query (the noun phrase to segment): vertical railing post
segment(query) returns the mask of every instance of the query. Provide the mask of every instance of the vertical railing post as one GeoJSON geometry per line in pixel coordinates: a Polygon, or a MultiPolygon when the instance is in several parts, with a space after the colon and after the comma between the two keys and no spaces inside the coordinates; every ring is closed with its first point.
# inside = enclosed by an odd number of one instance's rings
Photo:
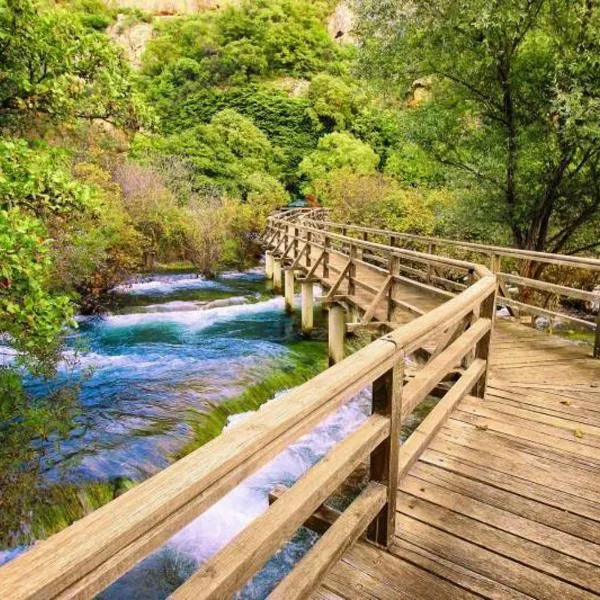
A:
{"type": "Polygon", "coordinates": [[[596,318],[596,324],[595,337],[594,346],[593,357],[600,359],[600,297],[597,301],[599,306],[596,318]]]}
{"type": "MultiPolygon", "coordinates": [[[[392,323],[394,314],[394,294],[396,283],[394,279],[392,279],[387,296],[388,300],[387,315],[387,321],[392,323]]],[[[399,266],[400,258],[391,254],[389,260],[389,275],[393,278],[399,274],[399,266]]]]}
{"type": "Polygon", "coordinates": [[[489,370],[489,366],[490,346],[495,317],[495,308],[497,288],[497,280],[496,282],[496,288],[481,304],[479,314],[479,318],[487,318],[491,320],[491,326],[490,331],[476,344],[474,355],[476,359],[483,359],[487,361],[485,372],[473,389],[473,395],[483,399],[487,384],[487,378],[489,370]]]}
{"type": "Polygon", "coordinates": [[[322,261],[323,269],[323,279],[327,280],[329,277],[329,257],[330,239],[325,233],[323,242],[324,248],[324,253],[322,261]]]}
{"type": "Polygon", "coordinates": [[[402,385],[404,373],[404,352],[399,352],[394,367],[375,380],[372,387],[372,412],[388,416],[390,420],[390,435],[372,452],[370,460],[370,480],[380,482],[387,487],[387,500],[386,504],[380,513],[367,529],[367,539],[380,546],[387,547],[391,544],[395,530],[396,499],[398,482],[398,455],[402,408],[402,385]]]}
{"type": "Polygon", "coordinates": [[[356,272],[356,266],[355,261],[357,257],[357,248],[353,243],[350,247],[350,255],[349,253],[351,263],[348,272],[348,296],[354,296],[356,292],[355,286],[356,272]]]}
{"type": "MultiPolygon", "coordinates": [[[[432,282],[433,274],[433,267],[431,263],[427,263],[427,281],[429,284],[432,282]]],[[[428,243],[428,254],[432,255],[435,254],[436,250],[436,245],[432,243],[428,243]]]]}
{"type": "Polygon", "coordinates": [[[307,230],[306,235],[306,243],[307,245],[305,257],[306,262],[306,266],[310,269],[311,265],[311,250],[312,232],[307,230]]]}

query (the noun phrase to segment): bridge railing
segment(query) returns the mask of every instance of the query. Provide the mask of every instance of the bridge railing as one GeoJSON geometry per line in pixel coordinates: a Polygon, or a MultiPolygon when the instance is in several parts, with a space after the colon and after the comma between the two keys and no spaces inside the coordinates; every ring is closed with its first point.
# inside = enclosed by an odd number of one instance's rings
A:
{"type": "MultiPolygon", "coordinates": [[[[118,498],[0,568],[2,598],[91,598],[114,581],[266,463],[365,388],[373,390],[371,415],[293,485],[273,505],[202,566],[171,597],[175,599],[225,599],[245,584],[281,545],[309,518],[361,463],[369,463],[369,484],[275,590],[271,598],[304,598],[346,548],[366,531],[366,540],[385,547],[391,542],[395,527],[396,490],[399,477],[409,469],[452,409],[467,394],[484,395],[497,278],[484,267],[463,261],[441,261],[448,266],[468,273],[470,286],[431,311],[369,344],[308,382],[284,394],[241,423],[118,498]],[[401,423],[451,373],[451,388],[414,434],[400,447],[399,434],[401,423]],[[426,365],[406,383],[403,374],[406,356],[433,339],[437,342],[426,365]]],[[[348,239],[291,221],[285,235],[294,262],[307,239],[320,235],[325,257],[336,251],[350,257],[357,252],[379,257],[386,255],[393,264],[406,260],[430,262],[429,256],[366,242],[355,248],[348,239]]],[[[278,222],[271,222],[272,233],[285,234],[278,222]]],[[[280,243],[274,236],[268,245],[272,250],[280,243]]],[[[324,257],[320,268],[328,266],[324,257]]]]}
{"type": "MultiPolygon", "coordinates": [[[[300,222],[328,231],[365,241],[371,240],[391,246],[407,247],[425,251],[432,256],[438,253],[452,254],[488,264],[491,271],[497,275],[499,282],[498,305],[507,307],[512,314],[531,314],[533,319],[538,316],[547,317],[550,331],[554,323],[562,321],[588,331],[595,331],[594,356],[600,359],[600,259],[587,257],[522,250],[514,248],[461,241],[443,238],[402,233],[381,229],[351,225],[329,221],[324,210],[317,220],[301,218],[300,222]],[[590,312],[596,312],[595,319],[586,319],[576,310],[569,310],[563,305],[565,301],[581,301],[591,308],[590,312]],[[554,280],[564,278],[571,281],[571,285],[558,284],[554,280]]],[[[427,280],[442,283],[434,267],[426,275],[427,280]]],[[[448,289],[457,290],[464,289],[464,284],[456,281],[447,282],[448,289]]],[[[410,273],[422,277],[423,273],[410,273]]]]}

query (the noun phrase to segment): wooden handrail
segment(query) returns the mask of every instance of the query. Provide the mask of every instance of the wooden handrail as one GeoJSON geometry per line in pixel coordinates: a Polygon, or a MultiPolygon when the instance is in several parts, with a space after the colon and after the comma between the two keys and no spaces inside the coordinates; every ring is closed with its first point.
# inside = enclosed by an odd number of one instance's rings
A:
{"type": "MultiPolygon", "coordinates": [[[[394,535],[395,501],[399,460],[399,429],[402,419],[427,396],[433,387],[453,371],[464,371],[449,398],[454,404],[469,392],[480,394],[485,382],[490,329],[493,317],[496,278],[485,266],[349,238],[306,225],[292,213],[288,219],[277,216],[269,220],[268,247],[287,250],[290,263],[309,272],[313,269],[304,241],[324,251],[318,268],[326,275],[331,256],[344,256],[350,259],[349,285],[358,285],[355,267],[360,264],[376,273],[385,273],[391,288],[400,281],[397,272],[402,260],[427,266],[434,264],[467,272],[466,289],[431,311],[381,337],[304,384],[284,394],[241,423],[123,495],[0,568],[3,599],[92,598],[267,462],[366,387],[372,386],[373,414],[359,429],[337,445],[270,508],[207,563],[174,594],[173,598],[224,598],[239,588],[304,521],[316,510],[361,461],[370,460],[370,486],[330,533],[299,568],[317,564],[309,585],[314,586],[340,551],[366,529],[367,540],[386,547],[394,535]],[[440,338],[438,352],[411,382],[402,388],[404,357],[422,347],[430,337],[440,338]],[[371,263],[365,252],[387,259],[387,270],[371,263]],[[349,522],[352,526],[347,540],[340,540],[340,533],[349,522]]],[[[430,433],[440,425],[429,425],[430,433]]]]}
{"type": "Polygon", "coordinates": [[[432,236],[423,236],[415,234],[401,233],[397,231],[345,224],[323,220],[318,223],[323,227],[343,230],[347,232],[354,232],[372,234],[425,243],[437,244],[447,246],[452,246],[462,249],[471,250],[488,255],[494,254],[514,258],[560,265],[577,267],[600,272],[600,259],[572,255],[548,253],[480,243],[464,241],[432,236]]]}
{"type": "MultiPolygon", "coordinates": [[[[535,303],[530,291],[545,294],[545,302],[552,298],[566,298],[600,304],[600,294],[590,291],[514,274],[502,272],[501,261],[503,257],[526,262],[567,267],[595,273],[600,272],[600,258],[555,254],[437,237],[395,232],[396,231],[333,222],[326,218],[327,212],[323,211],[320,221],[313,221],[309,218],[300,218],[299,222],[308,226],[318,227],[321,232],[332,233],[339,230],[348,239],[357,240],[352,234],[360,234],[362,243],[367,241],[369,234],[390,239],[390,247],[394,247],[399,240],[427,245],[430,264],[434,264],[430,256],[436,256],[433,252],[441,247],[450,247],[467,252],[484,255],[490,259],[490,268],[500,278],[500,288],[499,303],[514,313],[518,312],[550,318],[550,329],[554,321],[559,320],[568,322],[578,327],[596,331],[593,356],[600,359],[600,307],[594,320],[587,320],[560,309],[552,310],[535,303]],[[506,284],[516,285],[521,292],[518,298],[513,298],[506,284]]],[[[458,290],[464,289],[464,285],[459,282],[447,280],[429,272],[429,280],[444,284],[451,289],[458,290]]],[[[406,274],[423,278],[423,273],[406,265],[402,267],[406,274]]]]}

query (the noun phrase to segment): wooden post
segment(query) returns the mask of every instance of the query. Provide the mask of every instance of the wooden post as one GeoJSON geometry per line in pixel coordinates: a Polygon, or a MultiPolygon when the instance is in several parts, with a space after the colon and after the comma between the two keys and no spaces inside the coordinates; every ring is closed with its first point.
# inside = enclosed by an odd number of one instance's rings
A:
{"type": "MultiPolygon", "coordinates": [[[[427,269],[427,282],[430,283],[432,282],[433,268],[432,264],[428,262],[427,269]]],[[[435,244],[429,242],[428,247],[428,254],[432,255],[436,253],[436,248],[435,244]]]]}
{"type": "Polygon", "coordinates": [[[282,264],[280,259],[273,257],[273,288],[277,291],[281,291],[282,287],[282,264]]]}
{"type": "Polygon", "coordinates": [[[308,335],[312,332],[313,328],[313,285],[312,281],[302,281],[301,286],[302,303],[301,328],[303,334],[308,335]]]}
{"type": "Polygon", "coordinates": [[[322,262],[323,270],[323,279],[327,280],[329,277],[329,258],[330,238],[325,235],[324,238],[324,253],[322,262]]]}
{"type": "Polygon", "coordinates": [[[306,262],[306,267],[310,269],[311,265],[311,254],[312,242],[311,244],[312,236],[312,232],[308,231],[306,233],[306,238],[307,246],[305,258],[306,262]]]}
{"type": "Polygon", "coordinates": [[[386,504],[380,513],[370,525],[367,531],[367,539],[380,546],[387,547],[391,544],[395,530],[396,499],[398,480],[398,455],[402,408],[401,403],[404,366],[404,354],[400,353],[394,367],[373,382],[372,391],[372,412],[390,417],[390,436],[379,445],[371,454],[370,465],[370,480],[385,484],[388,490],[386,504]]]}
{"type": "MultiPolygon", "coordinates": [[[[391,285],[390,285],[388,293],[388,297],[387,318],[388,322],[392,322],[394,314],[394,301],[395,281],[392,279],[391,285]]],[[[389,274],[393,277],[399,274],[399,267],[400,259],[396,256],[391,255],[389,261],[389,274]]]]}
{"type": "Polygon", "coordinates": [[[600,359],[600,307],[599,307],[596,319],[596,324],[595,339],[594,346],[593,357],[600,359]]]}
{"type": "Polygon", "coordinates": [[[284,278],[285,290],[284,288],[285,302],[285,309],[287,313],[292,313],[294,308],[294,302],[295,282],[294,273],[293,269],[285,269],[284,274],[285,274],[284,278]]]}
{"type": "Polygon", "coordinates": [[[273,263],[273,256],[271,252],[270,251],[266,251],[265,256],[265,272],[266,276],[268,279],[272,279],[274,270],[273,263]]]}
{"type": "Polygon", "coordinates": [[[284,285],[285,307],[285,311],[289,313],[294,312],[294,289],[295,285],[294,276],[294,269],[284,269],[284,285]]]}
{"type": "Polygon", "coordinates": [[[329,309],[328,320],[328,343],[329,365],[331,366],[343,360],[344,356],[345,317],[345,309],[339,304],[332,304],[329,309]]]}
{"type": "Polygon", "coordinates": [[[355,286],[356,272],[356,266],[354,261],[357,257],[357,253],[358,251],[356,246],[353,243],[350,247],[350,260],[352,261],[348,272],[348,296],[354,296],[356,292],[355,286]]]}
{"type": "Polygon", "coordinates": [[[479,313],[479,317],[483,318],[487,318],[491,320],[492,326],[490,330],[476,345],[474,355],[475,359],[483,359],[487,361],[486,368],[484,374],[473,389],[473,395],[483,399],[487,384],[487,378],[489,370],[489,361],[491,337],[494,325],[495,315],[495,311],[496,289],[494,293],[487,297],[481,304],[479,313]]]}

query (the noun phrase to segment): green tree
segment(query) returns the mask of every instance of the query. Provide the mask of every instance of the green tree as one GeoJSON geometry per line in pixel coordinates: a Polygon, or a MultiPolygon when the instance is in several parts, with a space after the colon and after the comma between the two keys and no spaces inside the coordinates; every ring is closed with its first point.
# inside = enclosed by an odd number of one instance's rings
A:
{"type": "Polygon", "coordinates": [[[199,192],[214,188],[245,198],[250,190],[248,179],[253,173],[260,172],[275,175],[279,174],[281,158],[279,150],[273,147],[266,135],[248,119],[231,109],[225,109],[214,116],[208,124],[198,126],[167,138],[139,139],[136,151],[140,156],[149,151],[150,155],[160,153],[176,156],[185,161],[194,179],[194,191],[199,192]]]}
{"type": "Polygon", "coordinates": [[[34,0],[0,0],[0,128],[30,126],[32,118],[43,118],[57,123],[69,118],[103,119],[121,125],[135,127],[139,124],[141,106],[134,91],[129,67],[119,50],[106,35],[85,26],[81,18],[83,13],[57,7],[52,4],[34,0]]]}
{"type": "Polygon", "coordinates": [[[310,189],[310,183],[324,178],[332,171],[343,168],[353,173],[367,173],[376,171],[379,161],[379,157],[370,146],[347,133],[336,132],[325,135],[320,139],[316,150],[306,156],[299,165],[299,173],[308,183],[306,189],[310,189]]]}
{"type": "Polygon", "coordinates": [[[600,8],[597,3],[537,0],[508,0],[500,2],[435,0],[421,3],[369,0],[362,4],[360,26],[363,35],[365,67],[379,78],[407,90],[416,78],[432,77],[432,99],[415,110],[413,137],[440,164],[453,168],[460,177],[476,184],[481,193],[470,195],[487,208],[481,212],[510,231],[515,246],[538,250],[577,252],[600,245],[597,234],[600,217],[600,188],[597,184],[600,165],[600,67],[599,54],[600,8]]]}

